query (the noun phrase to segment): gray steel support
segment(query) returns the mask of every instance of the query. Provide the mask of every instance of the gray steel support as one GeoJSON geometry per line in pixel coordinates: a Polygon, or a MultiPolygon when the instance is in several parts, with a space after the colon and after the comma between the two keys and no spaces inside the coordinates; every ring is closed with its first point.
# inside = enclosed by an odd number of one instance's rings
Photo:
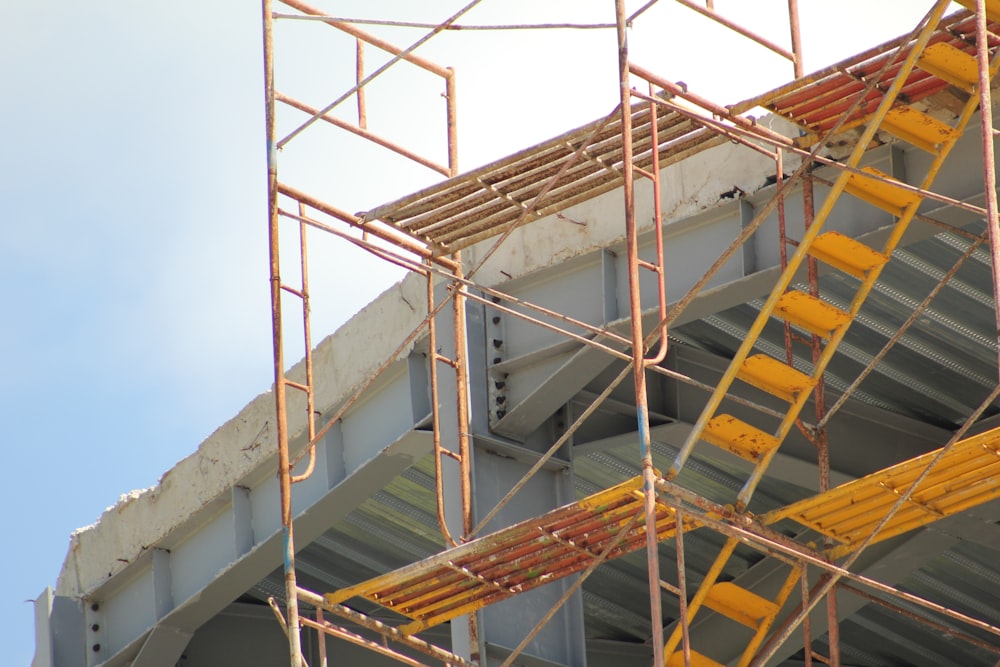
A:
{"type": "MultiPolygon", "coordinates": [[[[50,621],[57,659],[55,667],[93,665],[112,667],[129,664],[173,667],[188,640],[199,627],[272,572],[281,559],[280,518],[277,512],[278,487],[272,470],[232,487],[229,494],[178,530],[161,548],[150,549],[126,570],[96,590],[84,603],[55,597],[50,621]],[[77,633],[76,646],[67,650],[81,662],[64,661],[57,656],[67,634],[77,633]],[[78,619],[69,619],[67,604],[76,605],[78,619]]],[[[293,501],[297,536],[306,545],[431,450],[431,434],[413,427],[427,416],[413,417],[421,399],[410,397],[412,388],[406,360],[388,371],[370,400],[348,413],[328,434],[318,448],[315,474],[294,488],[293,501]],[[415,409],[397,410],[401,400],[415,409]]]]}
{"type": "MultiPolygon", "coordinates": [[[[523,447],[515,442],[497,444],[499,438],[490,434],[488,413],[491,394],[488,390],[488,368],[498,348],[488,334],[487,309],[470,302],[467,309],[468,353],[470,380],[470,427],[473,432],[472,490],[474,523],[486,514],[526,472],[542,447],[547,447],[553,439],[537,435],[524,444],[522,455],[511,455],[511,450],[523,447]]],[[[472,652],[469,637],[468,622],[461,619],[452,622],[452,650],[461,655],[472,656],[477,652],[484,665],[499,665],[550,610],[577,578],[571,577],[489,607],[478,613],[478,647],[472,652]]],[[[586,666],[586,647],[581,593],[577,591],[526,647],[516,664],[574,667],[586,666]]],[[[526,486],[497,515],[484,529],[485,533],[540,514],[574,499],[571,469],[564,466],[548,466],[538,472],[526,486]]],[[[440,391],[442,440],[449,443],[457,441],[454,407],[457,398],[449,373],[441,373],[440,391]]],[[[462,534],[456,495],[457,483],[456,466],[449,466],[446,487],[449,491],[448,517],[452,535],[462,534]]],[[[448,315],[439,317],[438,340],[443,355],[451,356],[454,352],[454,339],[448,315]]]]}
{"type": "Polygon", "coordinates": [[[46,588],[34,603],[35,621],[36,652],[31,667],[82,667],[86,666],[87,636],[88,632],[84,625],[84,617],[81,601],[61,596],[56,596],[51,588],[46,588]]]}

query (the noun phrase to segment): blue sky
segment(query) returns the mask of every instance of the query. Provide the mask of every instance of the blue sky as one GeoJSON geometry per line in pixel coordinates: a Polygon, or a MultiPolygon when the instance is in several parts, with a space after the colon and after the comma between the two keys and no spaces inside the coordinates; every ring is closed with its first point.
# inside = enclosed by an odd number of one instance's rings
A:
{"type": "MultiPolygon", "coordinates": [[[[0,488],[0,509],[6,528],[1,568],[10,576],[0,606],[9,664],[29,665],[33,650],[32,600],[56,580],[72,530],[91,523],[124,492],[147,487],[271,382],[266,244],[259,4],[229,0],[196,4],[54,1],[6,3],[0,29],[0,66],[4,82],[0,119],[5,135],[0,187],[4,207],[0,254],[0,279],[8,288],[1,328],[0,403],[7,476],[0,488]]],[[[458,69],[461,164],[469,168],[540,141],[610,111],[616,100],[614,36],[610,31],[553,33],[457,33],[433,39],[420,53],[458,69]]],[[[791,67],[733,37],[724,43],[715,27],[665,0],[633,32],[635,61],[720,102],[734,102],[788,80],[791,67]],[[682,18],[694,30],[673,29],[682,18]]],[[[382,158],[359,153],[324,130],[299,152],[281,156],[282,164],[348,210],[363,210],[435,181],[436,177],[410,169],[384,173],[382,158]],[[391,176],[374,185],[370,170],[391,176]]],[[[878,17],[863,2],[818,3],[802,2],[808,70],[909,29],[930,2],[880,2],[878,17]],[[839,5],[835,16],[821,16],[819,4],[839,5]],[[862,11],[867,18],[861,27],[843,30],[862,11]]],[[[398,277],[373,260],[349,252],[324,263],[313,273],[327,289],[313,321],[317,341],[398,277]]],[[[304,36],[325,38],[321,25],[288,27],[278,84],[320,107],[344,89],[336,73],[340,47],[303,50],[304,36]],[[305,74],[305,61],[331,64],[305,74]]],[[[421,95],[429,95],[416,77],[392,79],[371,94],[371,123],[423,150],[421,95]]],[[[464,19],[469,23],[614,20],[611,1],[485,2],[464,19]]],[[[381,1],[332,3],[345,16],[395,16],[436,21],[456,10],[462,2],[409,3],[381,1]]],[[[371,29],[402,45],[417,40],[417,30],[371,29]]],[[[719,11],[738,12],[743,0],[716,0],[719,11]]],[[[783,11],[785,0],[760,0],[765,13],[783,11]]]]}

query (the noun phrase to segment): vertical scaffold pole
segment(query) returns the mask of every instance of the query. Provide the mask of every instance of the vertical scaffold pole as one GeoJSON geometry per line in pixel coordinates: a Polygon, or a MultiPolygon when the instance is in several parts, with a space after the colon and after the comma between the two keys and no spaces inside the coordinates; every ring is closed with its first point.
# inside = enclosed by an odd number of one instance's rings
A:
{"type": "Polygon", "coordinates": [[[793,72],[796,79],[801,78],[804,74],[804,70],[799,15],[798,4],[798,0],[788,0],[788,9],[790,36],[793,56],[793,72]]]}
{"type": "Polygon", "coordinates": [[[645,370],[645,355],[640,293],[638,246],[634,200],[633,150],[631,119],[631,100],[624,0],[616,0],[616,14],[623,149],[622,164],[630,303],[633,369],[640,450],[644,482],[646,542],[654,667],[664,667],[663,647],[664,647],[655,505],[655,477],[651,454],[645,370]]]}
{"type": "Polygon", "coordinates": [[[975,0],[976,20],[976,37],[979,78],[980,109],[984,180],[984,190],[991,255],[996,327],[993,338],[1000,343],[1000,221],[998,221],[994,145],[994,132],[992,124],[992,113],[989,47],[987,25],[986,0],[975,0]]]}
{"type": "Polygon", "coordinates": [[[266,153],[268,193],[268,225],[274,378],[276,436],[278,448],[281,510],[284,544],[284,574],[290,667],[302,667],[302,655],[296,577],[295,573],[293,527],[291,517],[291,479],[288,446],[286,389],[284,371],[281,308],[281,290],[277,196],[277,167],[275,141],[275,115],[273,49],[273,21],[271,0],[262,0],[263,48],[264,68],[266,153]]]}

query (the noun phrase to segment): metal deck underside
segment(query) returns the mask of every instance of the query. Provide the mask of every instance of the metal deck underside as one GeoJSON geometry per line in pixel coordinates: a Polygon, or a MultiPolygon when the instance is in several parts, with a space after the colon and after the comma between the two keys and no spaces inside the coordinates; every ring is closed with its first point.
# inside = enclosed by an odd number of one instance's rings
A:
{"type": "MultiPolygon", "coordinates": [[[[446,548],[437,524],[423,353],[419,347],[361,407],[349,413],[320,450],[317,476],[297,487],[297,569],[300,586],[322,592],[347,588],[439,554],[446,548]]],[[[980,244],[830,424],[834,484],[844,483],[940,447],[993,387],[998,376],[989,252],[980,244]]],[[[524,222],[608,193],[620,185],[616,120],[595,123],[367,213],[362,220],[382,220],[435,247],[453,250],[505,233],[587,139],[594,141],[524,222]]],[[[508,385],[503,395],[492,389],[472,397],[490,407],[490,422],[473,425],[477,460],[498,468],[510,460],[529,464],[625,365],[619,360],[486,307],[473,312],[473,367],[482,386],[508,385]]],[[[157,630],[166,627],[188,631],[173,646],[211,642],[209,627],[234,598],[259,610],[270,595],[281,601],[284,588],[278,548],[280,523],[261,508],[278,497],[272,479],[252,488],[236,487],[210,538],[194,537],[148,567],[151,589],[157,586],[156,562],[197,563],[197,580],[145,619],[129,613],[128,605],[105,605],[106,625],[129,627],[104,641],[109,665],[156,665],[157,630]]],[[[995,500],[875,546],[854,569],[971,616],[995,623],[1000,611],[1000,502],[995,500]]],[[[920,213],[956,227],[952,230],[917,224],[895,253],[825,373],[831,402],[843,391],[986,228],[972,213],[927,201],[920,213]]],[[[772,218],[671,330],[671,350],[663,366],[712,387],[748,331],[777,272],[776,220],[772,218]]],[[[840,644],[844,666],[994,667],[998,655],[857,597],[840,594],[840,644]]],[[[591,665],[648,665],[651,654],[645,555],[634,551],[603,564],[584,582],[580,596],[591,665]]],[[[545,470],[571,481],[569,495],[581,500],[640,475],[632,391],[620,386],[545,470]]],[[[572,303],[573,316],[599,326],[621,326],[625,312],[623,268],[615,247],[595,251],[501,286],[515,296],[553,308],[572,303]]],[[[774,190],[771,185],[737,200],[724,191],[714,207],[666,225],[667,244],[677,250],[666,269],[671,299],[679,298],[774,190]]],[[[884,46],[838,64],[828,75],[790,85],[731,108],[740,112],[759,105],[801,117],[804,130],[827,128],[833,107],[801,108],[798,103],[857,89],[860,75],[880,67],[884,46]]],[[[656,467],[668,469],[707,396],[705,390],[651,374],[652,451],[656,467]]],[[[747,509],[760,516],[817,494],[815,450],[793,432],[747,509]]],[[[675,483],[716,503],[730,503],[746,476],[746,463],[721,451],[697,450],[675,483]]],[[[724,142],[671,112],[662,111],[661,154],[675,162],[724,142]]],[[[940,193],[980,205],[983,185],[971,139],[942,173],[940,193]]],[[[834,217],[828,226],[856,238],[883,238],[890,217],[857,202],[834,217]]],[[[725,539],[704,527],[685,536],[688,586],[698,586],[725,539]]],[[[740,545],[721,578],[751,587],[774,576],[773,559],[740,545]]],[[[885,145],[873,152],[871,161],[900,179],[926,162],[924,155],[885,145]]],[[[970,51],[971,18],[963,11],[949,18],[937,39],[970,51]]],[[[728,622],[706,613],[696,619],[691,632],[736,647],[728,622]]],[[[827,270],[818,277],[824,294],[847,303],[856,287],[849,276],[827,270]]],[[[906,609],[989,645],[1000,643],[998,637],[914,607],[906,609]]],[[[760,351],[783,358],[783,327],[774,321],[759,340],[760,351]]],[[[667,538],[658,548],[663,579],[677,582],[674,542],[667,538]]],[[[398,626],[411,619],[355,598],[349,605],[398,626]]],[[[646,111],[635,112],[637,146],[646,160],[652,149],[646,111]]],[[[790,640],[774,664],[802,666],[801,638],[790,640]]],[[[908,93],[930,105],[949,90],[924,86],[918,78],[908,93]]],[[[788,519],[773,526],[790,537],[822,539],[788,519]]],[[[676,598],[665,594],[662,608],[668,623],[680,616],[676,598]]],[[[975,432],[997,426],[1000,408],[991,405],[975,432]]],[[[771,406],[774,399],[743,385],[738,395],[771,406]]],[[[107,599],[139,587],[111,580],[107,599]]],[[[826,627],[813,623],[814,646],[825,650],[826,627]]],[[[448,633],[433,629],[424,636],[447,647],[448,633]]],[[[499,613],[517,613],[516,599],[498,603],[499,613]]],[[[644,282],[643,303],[652,309],[654,292],[644,282]]],[[[808,368],[804,347],[793,365],[808,368]]],[[[730,409],[737,417],[749,409],[734,403],[730,409]]],[[[788,207],[801,209],[801,197],[793,195],[788,207]]],[[[834,170],[821,167],[816,176],[829,178],[834,170]]]]}

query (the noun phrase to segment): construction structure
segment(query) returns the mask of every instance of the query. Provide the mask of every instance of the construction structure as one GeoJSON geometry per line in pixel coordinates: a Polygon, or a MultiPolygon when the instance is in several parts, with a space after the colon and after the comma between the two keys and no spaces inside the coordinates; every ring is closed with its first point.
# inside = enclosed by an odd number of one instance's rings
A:
{"type": "Polygon", "coordinates": [[[692,0],[674,0],[789,58],[792,83],[735,105],[722,106],[630,60],[627,34],[654,2],[627,13],[624,0],[615,2],[621,100],[605,118],[465,174],[458,170],[455,73],[413,53],[425,40],[454,27],[472,2],[408,48],[397,47],[300,0],[263,0],[274,385],[146,493],[124,502],[74,539],[57,587],[38,599],[36,667],[403,664],[416,665],[1000,665],[1000,455],[997,287],[1000,268],[990,83],[1000,64],[1000,5],[980,0],[950,14],[948,0],[935,1],[912,32],[814,74],[803,73],[796,1],[789,0],[787,50],[692,0]],[[331,124],[439,173],[441,184],[354,215],[282,177],[276,151],[331,124]],[[316,347],[310,324],[310,235],[332,236],[409,270],[406,278],[316,347]],[[395,63],[413,65],[443,79],[447,163],[437,164],[371,132],[365,123],[365,86],[395,63]],[[275,89],[273,33],[279,21],[304,21],[357,42],[357,84],[321,108],[275,89]],[[387,66],[365,73],[363,53],[370,46],[393,54],[387,66]],[[304,359],[288,368],[289,322],[296,321],[304,359]],[[356,124],[330,113],[348,99],[359,107],[356,124]],[[280,137],[279,111],[297,119],[280,137]],[[766,124],[748,115],[761,107],[773,115],[766,124]]]}

